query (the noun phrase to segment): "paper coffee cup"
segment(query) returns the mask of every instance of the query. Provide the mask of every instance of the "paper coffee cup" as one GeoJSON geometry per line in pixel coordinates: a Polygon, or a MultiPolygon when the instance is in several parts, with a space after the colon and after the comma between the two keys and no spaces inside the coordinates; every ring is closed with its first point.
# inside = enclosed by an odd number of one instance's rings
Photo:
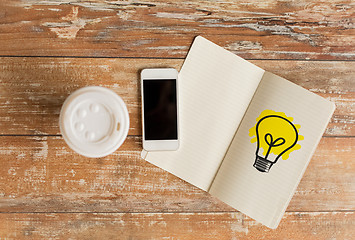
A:
{"type": "Polygon", "coordinates": [[[122,99],[115,93],[107,88],[95,86],[80,88],[74,92],[65,100],[60,113],[59,122],[60,130],[65,141],[71,149],[78,153],[87,157],[95,158],[107,156],[112,153],[120,147],[126,138],[129,130],[129,117],[126,105],[122,99]]]}

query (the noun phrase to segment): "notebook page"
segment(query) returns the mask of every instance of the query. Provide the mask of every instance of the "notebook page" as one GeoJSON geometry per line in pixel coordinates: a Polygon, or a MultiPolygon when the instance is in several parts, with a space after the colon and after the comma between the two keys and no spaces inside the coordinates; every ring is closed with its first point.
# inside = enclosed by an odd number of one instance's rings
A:
{"type": "Polygon", "coordinates": [[[284,213],[318,143],[334,110],[334,104],[321,97],[306,90],[286,80],[271,73],[266,72],[253,98],[244,118],[210,189],[210,193],[216,196],[223,201],[254,219],[271,228],[276,228],[284,213]],[[252,138],[250,135],[256,136],[258,130],[259,138],[259,149],[258,154],[272,162],[281,154],[278,160],[268,169],[266,162],[259,158],[260,161],[256,161],[257,142],[251,142],[252,138]],[[286,152],[282,155],[282,149],[275,150],[271,148],[283,147],[288,148],[296,140],[296,145],[288,150],[288,159],[286,152]],[[270,148],[269,156],[265,157],[271,144],[276,146],[270,148]],[[294,128],[298,129],[298,134],[294,128]],[[289,123],[293,124],[295,128],[289,123]]]}
{"type": "Polygon", "coordinates": [[[208,189],[213,179],[240,122],[265,71],[202,37],[196,37],[179,74],[180,122],[180,146],[178,151],[162,152],[150,152],[146,155],[145,159],[196,186],[204,190],[208,189]]]}

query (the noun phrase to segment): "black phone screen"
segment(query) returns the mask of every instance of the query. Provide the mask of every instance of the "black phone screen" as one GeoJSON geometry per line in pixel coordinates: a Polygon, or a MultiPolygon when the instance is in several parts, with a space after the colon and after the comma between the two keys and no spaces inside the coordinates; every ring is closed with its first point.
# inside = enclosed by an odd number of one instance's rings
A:
{"type": "Polygon", "coordinates": [[[176,79],[160,79],[158,80],[143,80],[144,121],[145,135],[145,140],[178,140],[177,117],[177,98],[176,79]]]}

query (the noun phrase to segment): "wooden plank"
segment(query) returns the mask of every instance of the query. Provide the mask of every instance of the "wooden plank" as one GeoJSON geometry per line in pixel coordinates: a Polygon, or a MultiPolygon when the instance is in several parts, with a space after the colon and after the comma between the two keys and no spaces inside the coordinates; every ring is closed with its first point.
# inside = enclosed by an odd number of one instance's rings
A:
{"type": "Polygon", "coordinates": [[[164,0],[145,2],[131,2],[94,0],[90,1],[66,0],[59,1],[43,0],[17,1],[2,0],[0,4],[0,55],[43,56],[94,56],[157,57],[184,58],[195,35],[203,35],[220,45],[248,59],[331,59],[344,60],[355,59],[354,32],[354,2],[350,0],[339,0],[328,2],[320,2],[316,0],[285,1],[269,0],[255,1],[251,0],[240,2],[231,0],[223,1],[175,1],[164,0]]]}
{"type": "MultiPolygon", "coordinates": [[[[86,59],[60,58],[6,58],[0,58],[0,134],[29,134],[33,135],[60,134],[58,126],[58,117],[61,106],[68,94],[81,87],[91,85],[98,85],[110,88],[119,94],[127,104],[130,115],[130,135],[141,135],[139,71],[144,68],[151,67],[174,67],[179,70],[184,60],[172,59],[122,59],[90,58],[86,59]]],[[[318,94],[335,102],[337,106],[336,111],[326,132],[326,136],[355,136],[355,106],[355,86],[353,78],[355,74],[354,62],[308,61],[284,61],[254,60],[253,63],[267,70],[275,73],[318,94]]]]}
{"type": "Polygon", "coordinates": [[[139,71],[146,67],[165,67],[169,66],[177,68],[181,65],[181,60],[108,59],[80,59],[36,58],[2,58],[0,61],[0,87],[1,91],[0,100],[0,134],[59,134],[58,119],[61,106],[65,99],[70,93],[79,88],[90,85],[98,85],[110,88],[120,95],[127,105],[130,116],[130,129],[129,134],[136,135],[141,135],[139,80],[139,71]]]}
{"type": "Polygon", "coordinates": [[[340,212],[300,213],[296,212],[286,214],[276,230],[269,229],[239,213],[175,213],[171,214],[155,213],[79,213],[33,214],[29,213],[9,214],[0,213],[0,239],[118,239],[184,239],[188,240],[197,239],[214,239],[218,240],[245,239],[302,239],[306,240],[329,239],[352,239],[355,234],[355,212],[340,212]]]}
{"type": "MultiPolygon", "coordinates": [[[[61,137],[39,137],[1,136],[0,157],[2,164],[0,171],[0,212],[198,212],[235,211],[230,207],[203,191],[195,187],[140,158],[141,144],[141,137],[129,137],[119,150],[113,154],[104,158],[92,159],[80,156],[68,148],[61,137]]],[[[318,211],[355,210],[355,162],[351,160],[355,153],[355,138],[335,138],[323,138],[287,211],[318,211]]]]}

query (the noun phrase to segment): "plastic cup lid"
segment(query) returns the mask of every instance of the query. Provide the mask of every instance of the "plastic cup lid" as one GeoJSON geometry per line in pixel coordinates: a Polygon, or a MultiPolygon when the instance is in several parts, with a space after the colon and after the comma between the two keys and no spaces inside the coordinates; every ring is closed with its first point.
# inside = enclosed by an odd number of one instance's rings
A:
{"type": "Polygon", "coordinates": [[[114,92],[104,87],[91,86],[82,88],[72,93],[65,101],[62,107],[59,119],[60,129],[64,139],[71,149],[82,155],[94,158],[107,156],[119,148],[122,144],[127,136],[129,128],[129,115],[124,101],[114,92]]]}

